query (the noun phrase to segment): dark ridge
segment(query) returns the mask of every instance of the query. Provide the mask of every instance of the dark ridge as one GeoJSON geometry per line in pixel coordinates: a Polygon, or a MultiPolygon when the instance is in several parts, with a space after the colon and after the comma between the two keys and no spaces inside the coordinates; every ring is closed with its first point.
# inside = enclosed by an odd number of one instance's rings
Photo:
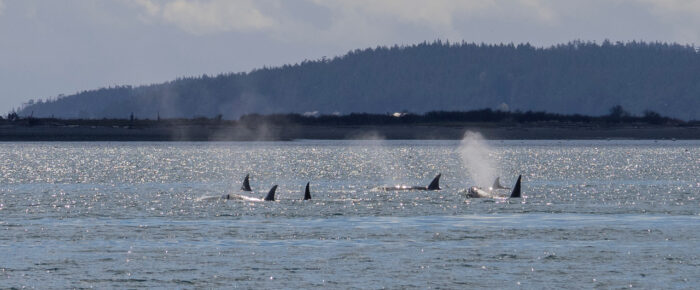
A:
{"type": "Polygon", "coordinates": [[[364,112],[370,114],[407,111],[421,114],[433,111],[469,111],[485,108],[519,111],[545,111],[559,114],[603,115],[611,106],[622,105],[634,114],[643,114],[648,107],[663,115],[685,120],[700,119],[700,76],[700,55],[693,45],[639,42],[617,43],[606,41],[601,44],[578,41],[539,49],[528,44],[505,44],[495,45],[436,41],[407,46],[381,47],[350,51],[346,55],[272,68],[262,68],[248,72],[184,78],[165,83],[135,87],[125,86],[96,89],[27,103],[17,113],[22,116],[80,119],[123,118],[132,114],[139,119],[215,117],[232,120],[249,114],[300,114],[327,115],[335,113],[364,112]]]}

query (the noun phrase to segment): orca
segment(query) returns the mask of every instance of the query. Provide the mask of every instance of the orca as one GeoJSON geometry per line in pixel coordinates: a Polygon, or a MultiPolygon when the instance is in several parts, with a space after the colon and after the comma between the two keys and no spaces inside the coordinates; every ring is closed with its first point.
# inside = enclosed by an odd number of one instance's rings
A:
{"type": "Polygon", "coordinates": [[[471,198],[494,198],[499,197],[501,196],[492,191],[475,186],[471,186],[468,190],[466,194],[466,197],[471,198]]]}
{"type": "MultiPolygon", "coordinates": [[[[252,190],[249,183],[249,174],[246,174],[241,187],[241,190],[244,191],[252,192],[252,190]]],[[[220,197],[223,199],[229,200],[230,199],[241,199],[241,195],[233,194],[225,194],[220,197]]]]}
{"type": "Polygon", "coordinates": [[[491,188],[494,189],[509,189],[511,188],[501,185],[500,181],[500,177],[496,177],[493,184],[491,188]]]}
{"type": "Polygon", "coordinates": [[[519,176],[514,187],[512,192],[510,198],[521,198],[521,179],[522,175],[519,175],[519,176]]]}
{"type": "Polygon", "coordinates": [[[249,174],[247,174],[244,179],[243,183],[241,187],[241,190],[246,191],[252,191],[252,190],[249,183],[249,174]]]}
{"type": "Polygon", "coordinates": [[[406,190],[429,191],[431,191],[441,190],[441,189],[439,185],[439,180],[441,176],[441,174],[436,175],[434,178],[428,186],[402,186],[384,187],[380,187],[378,188],[385,191],[406,190]]]}
{"type": "MultiPolygon", "coordinates": [[[[495,189],[508,189],[503,187],[496,187],[497,183],[500,185],[498,177],[494,183],[494,187],[487,189],[483,189],[479,187],[475,186],[470,187],[465,195],[469,198],[504,198],[507,197],[495,191],[495,189]]],[[[512,198],[521,198],[521,179],[522,175],[519,175],[515,185],[509,197],[512,198]]]]}
{"type": "Polygon", "coordinates": [[[310,189],[309,184],[310,186],[310,182],[307,182],[305,189],[304,198],[303,200],[310,200],[311,198],[310,189]]]}
{"type": "Polygon", "coordinates": [[[221,196],[221,199],[228,200],[235,200],[256,201],[275,201],[275,193],[278,186],[274,185],[263,199],[252,197],[240,194],[225,194],[221,196]]]}
{"type": "Polygon", "coordinates": [[[275,193],[278,186],[276,185],[274,185],[270,190],[264,199],[264,201],[275,201],[275,193]]]}

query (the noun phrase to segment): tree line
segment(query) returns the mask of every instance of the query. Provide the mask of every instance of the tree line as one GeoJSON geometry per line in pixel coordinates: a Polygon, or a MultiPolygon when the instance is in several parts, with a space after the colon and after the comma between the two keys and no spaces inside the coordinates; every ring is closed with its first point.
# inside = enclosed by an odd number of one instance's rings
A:
{"type": "Polygon", "coordinates": [[[627,112],[622,106],[618,105],[610,108],[608,114],[600,116],[592,116],[577,114],[562,114],[537,111],[513,112],[485,109],[466,111],[433,111],[422,114],[403,112],[379,114],[361,113],[353,113],[345,115],[319,115],[313,116],[293,113],[281,114],[250,114],[242,116],[236,120],[224,120],[221,115],[210,118],[205,117],[160,119],[139,119],[131,115],[127,118],[119,119],[73,119],[22,117],[15,113],[8,114],[6,119],[0,116],[0,124],[11,124],[29,126],[47,125],[52,126],[68,126],[72,125],[93,126],[153,127],[160,126],[166,127],[173,126],[231,126],[242,125],[250,127],[256,127],[262,124],[279,126],[294,125],[321,126],[365,126],[388,125],[455,125],[473,123],[487,123],[505,125],[547,123],[551,124],[610,125],[640,124],[666,126],[700,126],[700,121],[688,121],[667,117],[648,109],[641,115],[634,115],[627,112]]]}
{"type": "Polygon", "coordinates": [[[621,105],[634,114],[643,115],[648,108],[666,116],[687,120],[700,119],[700,77],[700,54],[694,46],[653,42],[606,42],[600,43],[578,41],[542,48],[524,44],[499,44],[453,43],[437,41],[405,46],[384,46],[351,51],[341,56],[243,72],[182,78],[165,83],[134,87],[120,86],[84,91],[69,95],[30,102],[17,111],[22,116],[73,118],[119,118],[132,113],[143,118],[191,118],[202,116],[209,118],[219,115],[230,120],[252,114],[301,114],[315,111],[328,115],[335,113],[346,115],[355,112],[374,114],[405,111],[421,114],[433,111],[470,111],[488,108],[493,110],[547,112],[559,114],[605,115],[610,107],[621,105]]]}

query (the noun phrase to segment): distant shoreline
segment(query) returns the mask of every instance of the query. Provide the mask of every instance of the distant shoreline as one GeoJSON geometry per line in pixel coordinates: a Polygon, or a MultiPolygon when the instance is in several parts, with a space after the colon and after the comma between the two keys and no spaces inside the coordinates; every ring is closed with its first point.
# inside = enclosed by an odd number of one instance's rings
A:
{"type": "Polygon", "coordinates": [[[460,140],[466,131],[480,132],[486,139],[499,140],[572,140],[605,139],[660,140],[666,139],[691,140],[700,140],[700,126],[612,125],[548,124],[511,125],[487,123],[473,123],[471,124],[431,125],[357,125],[353,126],[335,125],[264,125],[256,126],[244,125],[222,126],[202,125],[181,125],[146,127],[113,126],[60,126],[44,125],[34,126],[12,125],[0,125],[0,141],[286,141],[300,139],[339,140],[383,139],[396,140],[460,140]]]}

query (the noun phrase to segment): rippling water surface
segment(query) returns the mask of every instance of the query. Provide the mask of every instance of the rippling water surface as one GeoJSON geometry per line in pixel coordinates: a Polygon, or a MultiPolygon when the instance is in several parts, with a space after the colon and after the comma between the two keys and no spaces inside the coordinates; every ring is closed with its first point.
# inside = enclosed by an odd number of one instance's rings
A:
{"type": "Polygon", "coordinates": [[[700,141],[490,141],[491,159],[497,162],[502,182],[511,186],[518,174],[523,174],[523,200],[466,199],[460,191],[474,184],[467,167],[478,167],[461,161],[457,141],[299,141],[295,142],[232,143],[0,143],[0,287],[63,287],[132,288],[136,287],[347,288],[466,288],[487,287],[510,288],[588,288],[593,287],[696,288],[700,280],[700,141]],[[244,174],[251,174],[252,197],[262,197],[273,184],[279,184],[276,203],[217,199],[225,193],[238,194],[244,174]],[[443,173],[440,192],[385,192],[372,189],[378,185],[427,185],[436,173],[443,173]],[[313,201],[301,201],[305,182],[310,181],[313,201]]]}

